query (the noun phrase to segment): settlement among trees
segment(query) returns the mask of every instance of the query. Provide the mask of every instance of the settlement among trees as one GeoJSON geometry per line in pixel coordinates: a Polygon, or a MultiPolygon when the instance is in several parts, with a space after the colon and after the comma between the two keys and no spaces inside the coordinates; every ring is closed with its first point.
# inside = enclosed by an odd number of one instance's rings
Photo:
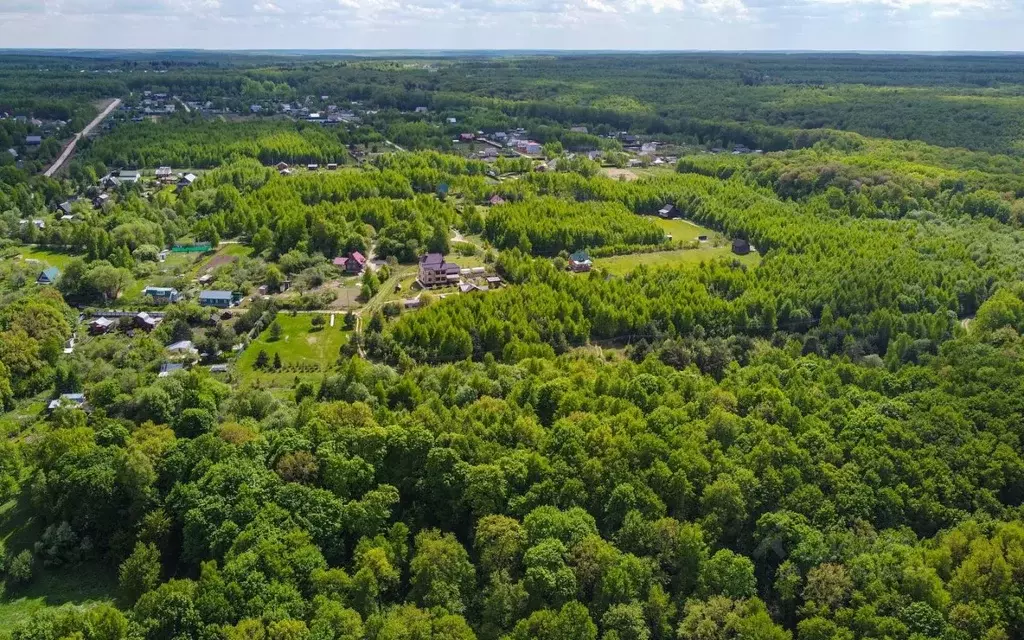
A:
{"type": "Polygon", "coordinates": [[[959,640],[1020,638],[1024,624],[1024,376],[1024,163],[1019,98],[1024,68],[1013,56],[600,55],[386,60],[154,52],[132,57],[0,56],[0,330],[0,637],[12,640],[959,640]],[[64,142],[113,97],[123,100],[62,168],[43,176],[64,142]]]}

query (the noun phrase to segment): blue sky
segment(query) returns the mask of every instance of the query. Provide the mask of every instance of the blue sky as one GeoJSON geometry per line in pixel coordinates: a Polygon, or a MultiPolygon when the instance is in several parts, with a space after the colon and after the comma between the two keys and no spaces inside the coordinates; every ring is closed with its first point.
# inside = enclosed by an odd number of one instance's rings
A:
{"type": "Polygon", "coordinates": [[[957,50],[1014,51],[1024,50],[1024,0],[399,0],[0,0],[0,47],[283,49],[509,49],[750,50],[780,49],[918,51],[957,50]]]}

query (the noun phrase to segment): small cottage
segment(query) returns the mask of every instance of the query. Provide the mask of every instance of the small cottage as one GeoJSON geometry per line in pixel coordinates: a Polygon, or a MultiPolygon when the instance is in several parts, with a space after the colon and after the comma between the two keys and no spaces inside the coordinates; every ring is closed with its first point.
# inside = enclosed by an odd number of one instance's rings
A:
{"type": "Polygon", "coordinates": [[[220,308],[228,308],[234,303],[234,297],[232,292],[223,290],[209,290],[200,292],[199,299],[200,306],[210,306],[220,308]]]}
{"type": "Polygon", "coordinates": [[[591,270],[593,264],[587,252],[583,250],[579,250],[569,256],[569,267],[572,272],[586,272],[591,270]]]}
{"type": "Polygon", "coordinates": [[[55,267],[49,267],[40,272],[37,278],[37,284],[44,285],[50,285],[55,283],[59,277],[60,273],[59,269],[55,267]]]}

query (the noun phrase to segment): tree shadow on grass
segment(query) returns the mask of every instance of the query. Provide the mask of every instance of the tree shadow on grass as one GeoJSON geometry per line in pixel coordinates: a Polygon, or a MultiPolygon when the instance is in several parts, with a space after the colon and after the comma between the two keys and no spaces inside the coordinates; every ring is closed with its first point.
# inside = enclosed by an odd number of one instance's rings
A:
{"type": "MultiPolygon", "coordinates": [[[[45,608],[67,605],[78,606],[88,606],[105,602],[114,602],[117,591],[116,567],[97,561],[86,562],[60,567],[45,567],[36,559],[32,580],[22,585],[6,585],[0,596],[0,629],[8,629],[27,620],[36,612],[45,608]]],[[[4,541],[9,554],[14,555],[26,549],[31,550],[34,543],[42,534],[43,524],[34,517],[27,490],[23,490],[20,495],[0,506],[0,540],[4,541]]]]}

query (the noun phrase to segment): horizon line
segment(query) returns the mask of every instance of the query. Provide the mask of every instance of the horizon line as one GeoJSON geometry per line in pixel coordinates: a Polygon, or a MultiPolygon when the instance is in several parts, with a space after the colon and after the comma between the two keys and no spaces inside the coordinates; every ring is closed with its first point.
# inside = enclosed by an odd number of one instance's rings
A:
{"type": "Polygon", "coordinates": [[[1024,55],[1024,49],[1012,50],[946,49],[716,49],[634,49],[630,48],[614,49],[522,48],[469,48],[447,47],[409,48],[287,48],[217,48],[171,47],[140,48],[134,47],[40,47],[0,47],[0,54],[8,53],[29,52],[43,53],[48,52],[133,52],[156,53],[166,52],[227,53],[285,53],[301,55],[371,53],[399,54],[406,53],[425,54],[464,53],[587,54],[773,54],[875,55],[996,55],[1005,56],[1024,55]]]}

